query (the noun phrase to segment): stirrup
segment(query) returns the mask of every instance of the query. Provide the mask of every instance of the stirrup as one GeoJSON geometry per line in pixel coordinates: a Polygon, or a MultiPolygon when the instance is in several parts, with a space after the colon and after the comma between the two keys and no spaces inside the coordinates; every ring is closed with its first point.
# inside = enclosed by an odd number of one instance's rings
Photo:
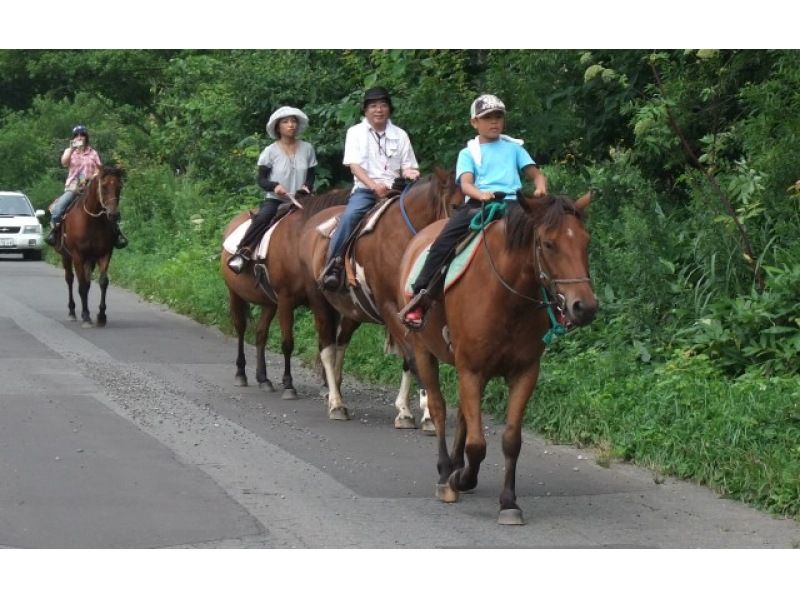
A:
{"type": "Polygon", "coordinates": [[[228,267],[237,275],[241,273],[245,269],[246,263],[250,260],[246,256],[238,252],[231,256],[227,262],[228,267]]]}

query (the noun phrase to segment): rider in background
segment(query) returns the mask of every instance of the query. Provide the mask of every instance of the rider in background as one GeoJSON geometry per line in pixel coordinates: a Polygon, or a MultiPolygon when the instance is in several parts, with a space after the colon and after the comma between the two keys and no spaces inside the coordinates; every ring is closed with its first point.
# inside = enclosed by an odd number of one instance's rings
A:
{"type": "Polygon", "coordinates": [[[322,285],[325,290],[334,291],[341,287],[345,244],[359,221],[375,204],[377,200],[385,198],[398,178],[413,180],[419,178],[418,164],[409,138],[406,132],[392,123],[390,119],[393,109],[391,97],[384,87],[374,87],[365,92],[362,104],[363,121],[349,128],[346,137],[343,164],[349,167],[354,176],[354,187],[328,248],[327,263],[323,271],[322,285]]]}
{"type": "MultiPolygon", "coordinates": [[[[53,204],[51,208],[51,229],[46,241],[51,246],[55,244],[59,228],[64,214],[75,198],[91,180],[97,175],[102,163],[97,152],[90,144],[88,129],[80,123],[73,128],[70,144],[64,151],[61,158],[61,164],[68,168],[68,172],[64,192],[53,204]]],[[[118,224],[114,223],[116,236],[114,246],[120,249],[127,246],[128,241],[119,229],[118,224]]]]}
{"type": "Polygon", "coordinates": [[[266,126],[266,130],[270,137],[277,140],[265,148],[259,156],[257,182],[266,193],[265,198],[240,243],[235,253],[228,261],[229,268],[237,274],[241,272],[254,253],[259,242],[274,218],[281,203],[288,200],[288,196],[297,192],[312,193],[317,163],[314,147],[309,143],[296,138],[308,127],[308,118],[304,112],[294,107],[284,106],[272,113],[266,126]]]}
{"type": "MultiPolygon", "coordinates": [[[[506,109],[504,103],[494,95],[484,94],[473,101],[470,111],[470,123],[478,133],[458,155],[456,170],[456,181],[466,196],[465,203],[454,212],[432,245],[424,266],[412,286],[414,295],[409,303],[399,314],[404,324],[411,329],[419,329],[422,325],[426,309],[430,303],[429,289],[434,277],[447,263],[459,242],[467,236],[475,208],[480,209],[482,203],[494,200],[496,192],[504,193],[504,200],[515,201],[522,186],[519,174],[520,170],[535,184],[534,197],[541,197],[547,195],[547,180],[527,151],[522,146],[522,141],[503,134],[506,109]]],[[[437,283],[436,291],[442,286],[437,283]]]]}

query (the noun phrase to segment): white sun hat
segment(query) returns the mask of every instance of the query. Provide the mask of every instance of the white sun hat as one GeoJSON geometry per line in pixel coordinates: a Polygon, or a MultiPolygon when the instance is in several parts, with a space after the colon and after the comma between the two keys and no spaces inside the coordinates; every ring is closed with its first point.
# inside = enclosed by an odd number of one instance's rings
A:
{"type": "Polygon", "coordinates": [[[298,125],[297,135],[300,135],[308,125],[308,117],[304,112],[296,108],[289,106],[282,106],[272,113],[266,126],[266,131],[272,139],[277,139],[276,127],[280,119],[291,116],[297,117],[298,125]]]}

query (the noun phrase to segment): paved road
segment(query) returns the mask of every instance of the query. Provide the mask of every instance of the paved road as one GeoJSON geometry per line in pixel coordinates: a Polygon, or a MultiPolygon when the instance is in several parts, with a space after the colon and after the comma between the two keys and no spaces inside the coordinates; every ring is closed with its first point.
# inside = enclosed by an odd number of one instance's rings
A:
{"type": "MultiPolygon", "coordinates": [[[[397,431],[392,428],[394,391],[347,380],[347,399],[355,418],[350,422],[328,421],[315,375],[297,367],[298,401],[283,401],[278,394],[233,386],[235,345],[232,339],[113,286],[108,291],[108,327],[84,329],[66,318],[66,291],[62,271],[50,265],[1,258],[0,269],[0,546],[47,548],[244,547],[413,548],[698,547],[795,547],[800,545],[800,526],[793,521],[779,520],[697,486],[671,479],[656,484],[650,471],[622,464],[597,466],[590,451],[551,445],[532,435],[526,435],[519,466],[517,491],[528,525],[508,528],[495,524],[502,469],[499,428],[488,422],[489,453],[477,490],[452,506],[435,501],[435,440],[416,431],[397,431]]],[[[280,379],[281,358],[269,355],[271,378],[280,379]]],[[[91,299],[93,315],[100,295],[95,285],[91,299]]]]}

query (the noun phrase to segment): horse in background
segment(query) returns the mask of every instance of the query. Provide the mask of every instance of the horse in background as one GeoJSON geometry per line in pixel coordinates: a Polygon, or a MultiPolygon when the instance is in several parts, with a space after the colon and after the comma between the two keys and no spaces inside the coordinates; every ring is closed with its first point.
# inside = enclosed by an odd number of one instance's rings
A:
{"type": "Polygon", "coordinates": [[[108,271],[116,237],[116,223],[120,218],[119,206],[123,173],[119,167],[100,167],[97,174],[84,188],[74,201],[62,220],[62,229],[55,248],[61,256],[68,290],[69,320],[76,320],[73,286],[75,274],[78,278],[78,291],[82,306],[81,316],[84,327],[92,327],[92,321],[88,307],[88,295],[95,266],[99,268],[98,282],[102,291],[97,316],[97,326],[102,327],[107,324],[106,307],[106,295],[109,282],[108,271]]]}
{"type": "MultiPolygon", "coordinates": [[[[443,299],[431,303],[423,327],[401,338],[401,347],[428,393],[428,402],[438,438],[438,472],[437,497],[444,502],[456,502],[460,494],[476,487],[480,465],[487,452],[481,417],[481,399],[489,379],[502,376],[508,385],[507,419],[501,446],[505,457],[505,477],[500,499],[499,524],[523,524],[522,512],[516,502],[515,484],[517,462],[521,447],[522,422],[525,408],[537,383],[541,359],[546,346],[544,336],[561,325],[560,333],[571,327],[590,324],[599,307],[589,278],[588,255],[589,236],[583,225],[583,214],[592,197],[589,193],[573,203],[569,198],[552,196],[536,199],[520,196],[519,202],[508,203],[505,216],[486,227],[465,272],[446,290],[443,299]],[[439,382],[439,361],[454,365],[457,371],[459,408],[452,452],[448,456],[445,433],[445,405],[439,382]]],[[[404,255],[396,291],[398,304],[404,305],[410,297],[410,276],[420,255],[432,242],[445,223],[436,223],[426,228],[410,243],[404,255]]]]}
{"type": "MultiPolygon", "coordinates": [[[[296,199],[304,208],[293,208],[273,224],[266,258],[262,260],[252,259],[241,273],[237,275],[226,264],[231,254],[223,246],[220,261],[220,271],[229,292],[229,309],[238,340],[235,381],[238,386],[247,386],[248,382],[245,370],[244,337],[248,321],[249,305],[261,306],[261,313],[256,329],[256,379],[260,387],[272,391],[276,390],[267,375],[265,348],[271,323],[278,312],[282,341],[281,347],[284,358],[283,391],[282,399],[298,398],[293,383],[290,363],[294,345],[294,311],[298,306],[307,305],[306,289],[299,258],[298,241],[303,224],[312,216],[321,210],[346,203],[350,192],[348,188],[332,190],[322,195],[298,195],[296,199]]],[[[240,225],[252,217],[249,210],[235,216],[226,227],[223,234],[223,241],[240,225]]]]}
{"type": "MultiPolygon", "coordinates": [[[[417,232],[432,222],[447,217],[452,206],[464,202],[464,196],[456,185],[453,174],[437,168],[434,173],[415,182],[398,197],[380,202],[365,216],[358,230],[362,231],[347,252],[345,274],[347,280],[344,292],[321,290],[317,283],[324,267],[330,237],[318,231],[342,212],[343,208],[333,208],[319,213],[308,221],[303,231],[299,247],[309,287],[309,304],[314,316],[321,357],[329,391],[328,399],[329,419],[350,420],[350,415],[341,394],[342,369],[346,348],[355,330],[365,321],[386,326],[389,350],[394,346],[396,335],[405,335],[405,330],[397,320],[396,282],[399,264],[406,246],[417,232]]],[[[409,405],[413,379],[408,364],[404,360],[402,381],[395,404],[398,412],[394,425],[399,429],[416,428],[416,421],[409,405]]],[[[420,392],[423,430],[434,431],[425,400],[425,392],[420,392]]]]}

